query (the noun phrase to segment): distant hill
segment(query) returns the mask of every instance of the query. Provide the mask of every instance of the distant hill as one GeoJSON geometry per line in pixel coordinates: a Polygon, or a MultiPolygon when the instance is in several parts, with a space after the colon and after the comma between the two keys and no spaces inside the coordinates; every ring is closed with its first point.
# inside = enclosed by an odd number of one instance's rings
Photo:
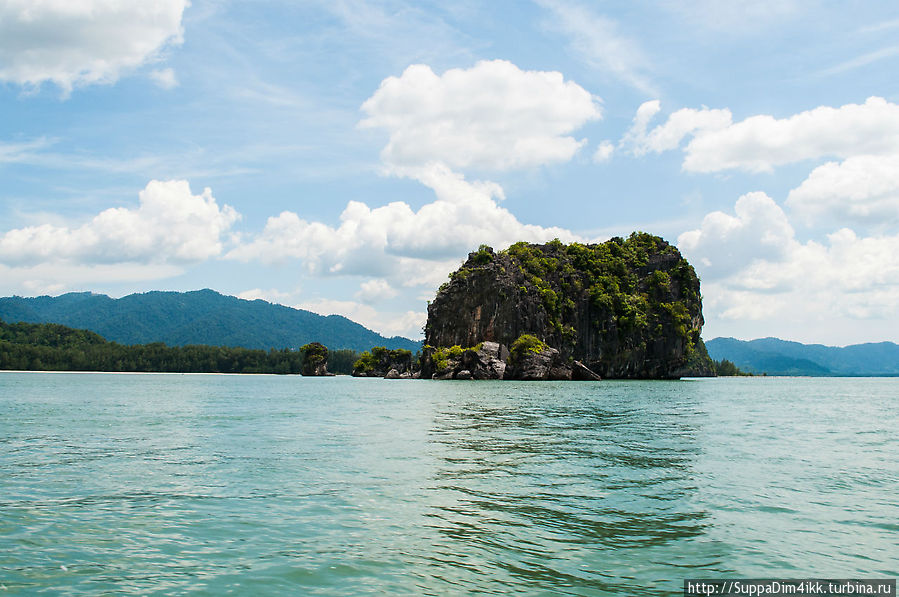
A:
{"type": "Polygon", "coordinates": [[[716,338],[706,342],[708,352],[713,360],[727,359],[744,371],[759,374],[778,375],[841,376],[899,376],[899,345],[889,342],[859,344],[845,347],[831,347],[818,344],[808,345],[769,337],[750,341],[743,341],[732,338],[716,338]]]}
{"type": "Polygon", "coordinates": [[[374,346],[417,351],[422,344],[402,337],[386,338],[342,316],[336,315],[323,316],[307,311],[269,303],[261,300],[246,300],[224,295],[209,289],[189,292],[152,292],[128,295],[117,300],[101,294],[71,293],[55,297],[45,296],[32,298],[14,297],[0,298],[0,318],[6,322],[55,323],[96,332],[108,340],[124,344],[139,344],[163,342],[171,346],[199,344],[265,349],[297,348],[315,340],[333,349],[367,350],[374,346]]]}

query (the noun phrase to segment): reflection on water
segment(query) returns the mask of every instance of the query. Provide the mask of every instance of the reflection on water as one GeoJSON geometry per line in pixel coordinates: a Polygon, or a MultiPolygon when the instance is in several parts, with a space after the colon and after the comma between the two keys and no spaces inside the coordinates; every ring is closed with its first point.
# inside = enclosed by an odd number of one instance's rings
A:
{"type": "Polygon", "coordinates": [[[899,417],[899,380],[726,379],[676,382],[553,383],[390,381],[374,379],[235,376],[6,374],[0,374],[0,593],[85,595],[106,594],[459,594],[679,595],[685,577],[843,577],[896,576],[899,475],[893,433],[899,417]]]}
{"type": "Polygon", "coordinates": [[[702,535],[707,515],[693,498],[697,490],[690,471],[696,448],[695,431],[682,403],[676,411],[637,392],[617,400],[607,392],[590,393],[591,384],[580,384],[577,403],[571,400],[572,385],[564,383],[540,387],[541,395],[522,401],[521,396],[536,389],[526,383],[511,389],[507,383],[483,389],[471,399],[444,404],[435,415],[430,434],[431,452],[438,462],[431,485],[446,501],[432,506],[430,526],[445,539],[439,552],[445,559],[435,563],[459,568],[462,576],[477,575],[511,587],[524,582],[528,587],[582,594],[586,590],[613,590],[618,582],[616,569],[630,558],[629,575],[641,570],[656,575],[652,580],[664,581],[646,560],[646,552],[702,535]],[[454,554],[470,552],[475,546],[483,559],[473,570],[470,560],[454,554]]]}

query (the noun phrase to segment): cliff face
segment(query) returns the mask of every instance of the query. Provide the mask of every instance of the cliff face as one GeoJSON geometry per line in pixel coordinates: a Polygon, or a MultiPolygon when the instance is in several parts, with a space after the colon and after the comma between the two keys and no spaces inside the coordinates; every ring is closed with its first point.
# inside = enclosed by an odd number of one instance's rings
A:
{"type": "Polygon", "coordinates": [[[425,344],[437,347],[472,346],[487,340],[510,346],[523,334],[532,334],[561,353],[563,359],[580,361],[604,378],[675,378],[698,340],[703,322],[698,276],[677,249],[658,237],[636,232],[627,239],[616,238],[597,245],[566,244],[556,241],[542,245],[518,243],[499,253],[484,245],[474,253],[440,290],[428,309],[425,344]]]}

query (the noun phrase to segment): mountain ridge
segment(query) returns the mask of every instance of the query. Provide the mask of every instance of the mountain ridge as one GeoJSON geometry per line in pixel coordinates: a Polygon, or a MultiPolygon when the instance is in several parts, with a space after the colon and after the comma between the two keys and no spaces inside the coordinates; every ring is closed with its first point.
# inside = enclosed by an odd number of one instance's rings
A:
{"type": "Polygon", "coordinates": [[[0,318],[7,322],[52,323],[94,331],[108,340],[124,344],[143,344],[160,341],[172,346],[199,344],[265,349],[296,348],[317,340],[332,349],[367,350],[376,345],[417,351],[421,343],[398,336],[387,338],[345,317],[337,315],[324,316],[304,310],[271,303],[260,299],[251,300],[225,295],[209,289],[188,292],[156,291],[132,294],[116,299],[103,294],[76,292],[56,296],[24,297],[17,296],[0,298],[0,318]]]}
{"type": "Polygon", "coordinates": [[[744,371],[760,374],[779,375],[842,376],[899,376],[899,345],[889,341],[863,343],[840,347],[828,346],[821,344],[807,344],[770,337],[747,341],[726,337],[719,337],[705,342],[709,355],[715,360],[727,359],[744,371]]]}

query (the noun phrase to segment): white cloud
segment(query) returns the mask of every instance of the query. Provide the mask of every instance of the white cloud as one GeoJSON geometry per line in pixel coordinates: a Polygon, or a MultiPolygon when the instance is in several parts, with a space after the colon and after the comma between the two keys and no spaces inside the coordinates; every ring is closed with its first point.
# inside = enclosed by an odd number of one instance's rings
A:
{"type": "Polygon", "coordinates": [[[570,134],[587,122],[601,117],[598,99],[573,82],[564,80],[560,72],[524,71],[507,60],[480,61],[470,69],[450,69],[438,77],[427,65],[419,64],[408,67],[401,76],[384,79],[379,88],[361,107],[367,117],[360,122],[360,127],[385,129],[391,138],[381,154],[384,164],[396,174],[438,163],[457,169],[470,168],[500,170],[535,166],[569,160],[586,141],[575,138],[570,134]]]}
{"type": "Polygon", "coordinates": [[[768,115],[757,115],[721,129],[699,131],[687,146],[683,166],[686,171],[712,172],[730,169],[739,169],[754,172],[767,172],[780,165],[829,156],[843,158],[864,154],[879,155],[899,153],[899,105],[888,102],[884,98],[871,97],[863,104],[847,104],[838,108],[823,106],[782,119],[777,119],[768,115]]]}
{"type": "Polygon", "coordinates": [[[133,263],[111,264],[77,264],[57,262],[49,262],[33,265],[11,267],[0,263],[0,294],[6,295],[17,294],[32,296],[47,294],[55,295],[63,291],[89,289],[98,284],[126,282],[142,282],[173,277],[183,273],[184,269],[180,265],[170,264],[147,264],[133,263]]]}
{"type": "Polygon", "coordinates": [[[899,224],[899,154],[879,156],[865,155],[850,157],[841,163],[829,162],[814,169],[803,183],[789,193],[786,203],[795,213],[810,223],[830,220],[857,222],[880,228],[899,224]]]}
{"type": "Polygon", "coordinates": [[[605,162],[612,158],[615,148],[614,144],[607,140],[605,140],[600,143],[595,152],[593,158],[594,162],[599,163],[605,162]]]}
{"type": "Polygon", "coordinates": [[[840,342],[841,338],[892,338],[899,332],[899,269],[899,236],[860,237],[852,230],[843,228],[827,236],[826,242],[798,242],[783,210],[762,193],[752,193],[738,199],[734,216],[717,212],[707,215],[700,229],[684,233],[678,238],[678,246],[694,265],[703,280],[704,314],[712,330],[728,321],[728,330],[742,329],[744,337],[778,336],[810,341],[840,342]]]}
{"type": "Polygon", "coordinates": [[[648,131],[649,124],[653,118],[661,109],[659,100],[653,100],[644,103],[639,107],[635,115],[632,126],[623,137],[621,145],[629,150],[633,155],[640,156],[650,152],[659,153],[677,148],[687,135],[699,135],[724,128],[732,123],[732,113],[726,109],[710,109],[706,107],[699,109],[684,108],[670,114],[666,122],[648,131]]]}
{"type": "Polygon", "coordinates": [[[619,32],[619,26],[615,21],[607,17],[595,14],[579,3],[557,0],[537,0],[538,4],[550,11],[554,17],[556,27],[569,37],[571,48],[589,66],[610,74],[641,91],[654,96],[657,92],[646,74],[651,70],[648,61],[637,43],[619,32]]]}
{"type": "Polygon", "coordinates": [[[125,72],[156,59],[165,47],[182,43],[182,16],[188,0],[158,0],[151,2],[135,2],[124,0],[6,0],[0,4],[0,80],[36,88],[44,82],[53,82],[67,94],[76,85],[114,82],[125,72]]]}
{"type": "Polygon", "coordinates": [[[260,299],[275,304],[279,304],[283,305],[292,300],[295,295],[299,294],[299,289],[293,292],[283,292],[276,289],[265,289],[255,288],[239,292],[236,297],[247,300],[256,300],[260,299]]]}
{"type": "Polygon", "coordinates": [[[405,202],[394,202],[373,209],[361,202],[351,201],[341,215],[339,227],[304,220],[291,211],[269,219],[263,231],[257,238],[232,250],[226,257],[245,261],[258,260],[271,262],[300,258],[312,273],[376,276],[391,279],[401,278],[412,283],[431,284],[444,278],[458,263],[458,259],[484,242],[502,248],[520,240],[545,241],[557,237],[564,240],[577,240],[577,236],[566,229],[522,224],[507,210],[499,206],[495,200],[501,189],[493,183],[470,183],[444,166],[431,166],[417,173],[418,179],[436,193],[437,199],[415,211],[405,202]]]}
{"type": "Polygon", "coordinates": [[[73,227],[46,224],[10,230],[0,236],[0,264],[26,266],[38,263],[105,264],[126,263],[180,264],[201,261],[220,254],[222,250],[222,237],[239,218],[239,214],[227,205],[220,208],[208,188],[200,195],[192,195],[187,181],[160,181],[152,180],[139,194],[139,205],[137,209],[120,207],[105,210],[81,226],[73,227]]]}
{"type": "Polygon", "coordinates": [[[707,214],[703,220],[701,228],[685,232],[679,236],[677,244],[685,256],[701,268],[704,276],[710,278],[726,277],[735,271],[741,270],[757,259],[778,260],[783,257],[794,237],[794,231],[782,209],[765,193],[755,192],[740,197],[736,202],[734,216],[718,211],[707,214]]]}
{"type": "Polygon", "coordinates": [[[354,295],[357,299],[366,304],[371,304],[392,298],[398,295],[398,291],[393,288],[385,279],[372,279],[360,284],[360,290],[354,295]]]}
{"type": "Polygon", "coordinates": [[[379,311],[368,305],[352,301],[345,301],[326,299],[318,299],[293,305],[299,309],[303,309],[323,315],[337,314],[343,316],[385,336],[390,337],[397,335],[418,340],[422,335],[422,329],[427,319],[427,312],[410,311],[394,313],[379,311]]]}
{"type": "Polygon", "coordinates": [[[166,90],[172,89],[178,86],[179,83],[173,69],[171,68],[167,68],[163,69],[152,70],[149,74],[152,81],[159,87],[166,90]]]}

